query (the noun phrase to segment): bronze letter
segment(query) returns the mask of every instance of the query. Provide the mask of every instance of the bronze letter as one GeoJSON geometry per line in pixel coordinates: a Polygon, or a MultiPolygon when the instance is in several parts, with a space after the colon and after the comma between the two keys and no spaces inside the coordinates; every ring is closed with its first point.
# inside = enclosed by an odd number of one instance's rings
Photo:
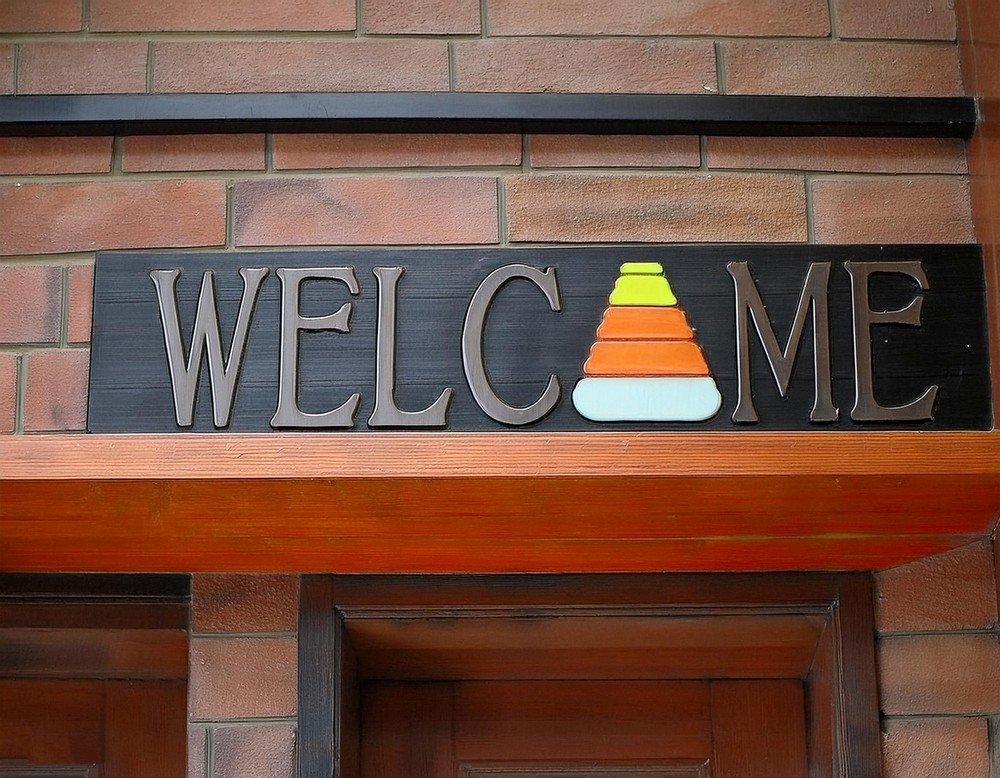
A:
{"type": "Polygon", "coordinates": [[[754,423],[760,420],[753,403],[751,383],[747,312],[751,315],[782,398],[786,396],[810,305],[812,309],[815,387],[814,402],[809,419],[814,422],[831,422],[837,420],[839,413],[832,400],[832,389],[828,310],[828,287],[831,262],[811,262],[799,299],[786,348],[781,350],[758,289],[748,267],[748,262],[729,262],[727,268],[734,281],[736,300],[736,329],[739,382],[739,394],[737,407],[732,417],[733,422],[754,423]]]}
{"type": "Polygon", "coordinates": [[[929,420],[933,418],[933,407],[939,387],[935,385],[928,387],[920,397],[903,406],[882,406],[875,400],[871,344],[871,327],[878,324],[895,323],[919,326],[923,297],[919,294],[905,308],[891,311],[874,311],[870,309],[869,288],[870,276],[877,273],[892,273],[910,276],[917,281],[922,291],[929,290],[927,278],[920,261],[882,262],[846,261],[845,268],[851,277],[855,360],[855,403],[850,416],[854,421],[910,421],[929,420]]]}
{"type": "Polygon", "coordinates": [[[360,293],[354,267],[334,267],[330,268],[281,268],[276,271],[282,286],[280,363],[278,401],[276,412],[270,423],[272,427],[352,427],[361,394],[355,393],[339,407],[325,413],[306,413],[301,411],[298,404],[298,368],[299,334],[300,330],[349,332],[349,324],[353,303],[346,302],[334,313],[316,317],[303,317],[300,313],[300,291],[302,283],[308,279],[328,279],[344,282],[353,296],[360,293]]]}

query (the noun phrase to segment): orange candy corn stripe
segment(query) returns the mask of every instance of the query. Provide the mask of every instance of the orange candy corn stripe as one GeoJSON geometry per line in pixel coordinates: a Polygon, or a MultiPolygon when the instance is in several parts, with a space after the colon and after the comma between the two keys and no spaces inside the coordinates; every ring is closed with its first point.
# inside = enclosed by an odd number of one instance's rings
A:
{"type": "Polygon", "coordinates": [[[613,306],[606,309],[597,331],[597,339],[602,340],[691,340],[694,334],[686,319],[684,312],[677,307],[635,307],[613,306]]]}
{"type": "Polygon", "coordinates": [[[584,374],[588,376],[709,376],[710,372],[700,348],[693,341],[599,341],[593,344],[589,357],[584,366],[584,374]]]}

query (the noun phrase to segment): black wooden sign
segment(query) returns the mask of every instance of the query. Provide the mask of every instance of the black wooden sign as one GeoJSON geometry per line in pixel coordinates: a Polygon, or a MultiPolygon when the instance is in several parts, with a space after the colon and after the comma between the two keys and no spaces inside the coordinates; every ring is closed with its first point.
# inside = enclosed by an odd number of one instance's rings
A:
{"type": "Polygon", "coordinates": [[[101,253],[96,265],[88,430],[103,433],[131,432],[345,430],[559,431],[753,429],[989,429],[992,422],[982,253],[977,246],[898,246],[716,245],[474,249],[384,249],[201,253],[101,253]]]}

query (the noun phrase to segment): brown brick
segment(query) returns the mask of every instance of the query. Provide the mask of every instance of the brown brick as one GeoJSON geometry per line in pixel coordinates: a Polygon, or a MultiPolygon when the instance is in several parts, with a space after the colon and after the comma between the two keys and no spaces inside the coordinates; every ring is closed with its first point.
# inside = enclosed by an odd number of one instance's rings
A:
{"type": "Polygon", "coordinates": [[[284,134],[273,136],[274,164],[277,169],[360,168],[461,167],[519,165],[521,161],[521,140],[518,134],[394,134],[362,133],[358,134],[284,134]]]}
{"type": "Polygon", "coordinates": [[[387,34],[478,34],[481,30],[480,0],[364,0],[364,28],[366,33],[387,34]]]}
{"type": "Polygon", "coordinates": [[[15,423],[17,388],[17,355],[12,353],[0,353],[0,433],[12,433],[15,428],[15,423]]]}
{"type": "Polygon", "coordinates": [[[335,41],[192,42],[155,44],[153,86],[154,92],[383,91],[448,91],[448,59],[446,42],[439,40],[409,40],[367,39],[335,41]]]}
{"type": "Polygon", "coordinates": [[[454,43],[456,66],[456,87],[459,91],[560,92],[689,93],[701,94],[717,91],[714,45],[708,40],[628,39],[587,40],[583,39],[497,39],[464,40],[454,43]]]}
{"type": "Polygon", "coordinates": [[[24,430],[30,432],[82,431],[86,426],[89,361],[89,349],[48,349],[31,352],[23,358],[27,365],[27,385],[25,403],[24,430]]]}
{"type": "Polygon", "coordinates": [[[836,9],[838,24],[838,36],[845,38],[936,40],[954,40],[956,36],[956,22],[953,0],[836,0],[836,9]]]}
{"type": "Polygon", "coordinates": [[[879,647],[880,690],[883,711],[889,715],[935,713],[945,714],[992,713],[1000,712],[1000,646],[996,634],[942,634],[882,638],[879,647]]]}
{"type": "Polygon", "coordinates": [[[199,574],[194,576],[192,584],[192,631],[198,633],[210,633],[295,632],[297,624],[298,596],[298,576],[275,575],[199,574]]]}
{"type": "Polygon", "coordinates": [[[213,778],[275,778],[295,775],[295,728],[289,724],[273,724],[264,726],[216,727],[213,736],[213,778]]]}
{"type": "Polygon", "coordinates": [[[444,177],[400,178],[347,178],[256,180],[237,183],[234,194],[235,236],[238,246],[358,244],[418,244],[493,243],[498,241],[496,180],[484,177],[444,177]]]}
{"type": "Polygon", "coordinates": [[[104,173],[110,171],[113,139],[109,137],[0,137],[0,175],[70,174],[75,173],[104,173]]]}
{"type": "Polygon", "coordinates": [[[0,5],[0,33],[55,32],[80,30],[82,26],[82,13],[81,0],[4,0],[0,5]]]}
{"type": "Polygon", "coordinates": [[[130,182],[0,185],[0,254],[58,253],[120,248],[207,246],[222,245],[225,239],[225,183],[218,181],[144,181],[130,182]]]}
{"type": "Polygon", "coordinates": [[[0,45],[0,94],[11,94],[14,90],[14,45],[0,45]]]}
{"type": "Polygon", "coordinates": [[[259,134],[215,135],[128,136],[123,140],[123,170],[127,172],[233,170],[264,170],[264,136],[259,134]]]}
{"type": "Polygon", "coordinates": [[[0,343],[53,343],[59,341],[60,335],[62,300],[62,268],[53,266],[0,266],[0,343]]]}
{"type": "Polygon", "coordinates": [[[325,31],[353,30],[355,26],[355,0],[247,0],[158,0],[154,2],[138,2],[134,0],[91,0],[90,29],[94,31],[132,32],[137,31],[325,31]]]}
{"type": "Polygon", "coordinates": [[[679,175],[611,176],[559,174],[555,175],[512,176],[505,181],[510,240],[517,241],[597,242],[610,241],[670,242],[679,241],[804,241],[806,237],[805,195],[802,181],[798,176],[769,174],[679,175]]]}
{"type": "Polygon", "coordinates": [[[983,541],[881,572],[876,575],[877,599],[877,627],[882,632],[904,632],[988,628],[997,623],[997,602],[992,549],[989,542],[983,541]]]}
{"type": "Polygon", "coordinates": [[[916,720],[887,720],[884,726],[883,745],[884,763],[883,778],[909,778],[938,776],[952,778],[989,778],[989,749],[987,720],[982,718],[932,718],[916,720]]]}
{"type": "Polygon", "coordinates": [[[971,242],[975,239],[970,207],[968,182],[963,178],[888,178],[837,180],[826,179],[813,181],[812,187],[815,240],[820,243],[952,243],[971,242]]]}
{"type": "Polygon", "coordinates": [[[68,343],[84,343],[90,341],[92,312],[93,284],[94,269],[93,265],[74,265],[69,268],[68,275],[68,310],[67,333],[68,343]]]}
{"type": "Polygon", "coordinates": [[[707,137],[707,160],[709,168],[778,169],[840,172],[902,173],[941,173],[960,174],[968,172],[963,142],[956,139],[934,139],[819,137],[782,138],[774,137],[734,137],[707,137]]]}
{"type": "Polygon", "coordinates": [[[191,639],[191,656],[189,686],[189,717],[194,720],[219,720],[294,716],[296,712],[297,688],[297,647],[294,638],[196,638],[191,639]]]}
{"type": "Polygon", "coordinates": [[[22,44],[19,63],[18,90],[21,94],[141,93],[146,91],[147,44],[143,41],[114,41],[102,40],[83,42],[39,42],[22,44]]]}
{"type": "Polygon", "coordinates": [[[664,2],[660,0],[487,0],[490,34],[500,35],[576,34],[583,35],[637,35],[826,36],[829,31],[828,5],[820,0],[742,0],[737,3],[720,3],[715,0],[687,0],[683,2],[664,2]]]}
{"type": "Polygon", "coordinates": [[[198,726],[188,727],[187,765],[186,778],[207,778],[207,728],[198,726]]]}
{"type": "Polygon", "coordinates": [[[700,144],[698,136],[644,135],[534,135],[529,138],[531,165],[537,167],[697,167],[700,163],[700,144]]]}
{"type": "Polygon", "coordinates": [[[849,43],[817,41],[730,41],[722,44],[726,73],[726,91],[731,94],[852,95],[951,96],[963,93],[957,47],[945,44],[899,43],[849,43]]]}

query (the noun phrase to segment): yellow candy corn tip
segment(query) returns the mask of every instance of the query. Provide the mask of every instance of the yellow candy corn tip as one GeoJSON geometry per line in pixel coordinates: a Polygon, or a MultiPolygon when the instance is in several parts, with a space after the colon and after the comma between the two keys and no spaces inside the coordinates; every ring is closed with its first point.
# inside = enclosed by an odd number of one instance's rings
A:
{"type": "Polygon", "coordinates": [[[620,273],[631,275],[642,275],[663,274],[663,268],[661,264],[656,262],[627,262],[620,265],[620,273]]]}

